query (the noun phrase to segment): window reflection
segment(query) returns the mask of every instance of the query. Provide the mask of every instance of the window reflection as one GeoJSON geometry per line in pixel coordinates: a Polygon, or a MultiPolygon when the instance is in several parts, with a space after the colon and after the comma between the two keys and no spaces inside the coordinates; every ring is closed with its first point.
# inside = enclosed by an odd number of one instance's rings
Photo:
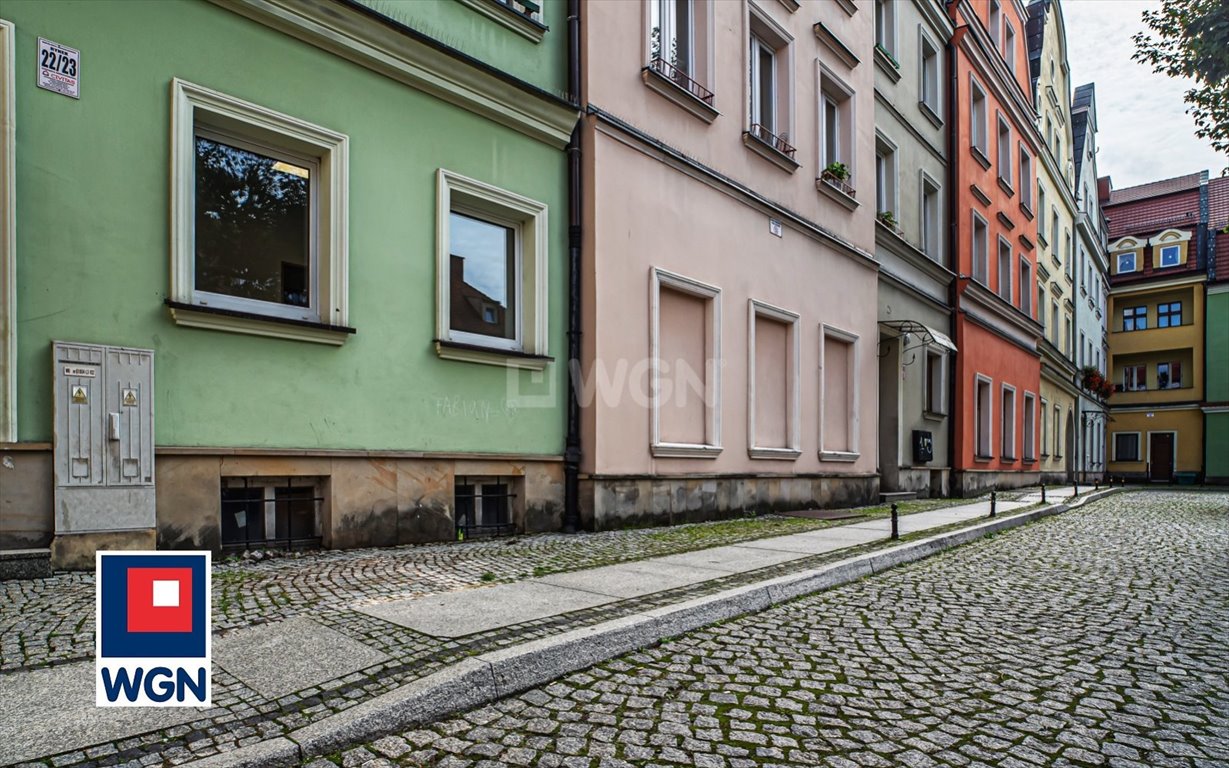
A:
{"type": "Polygon", "coordinates": [[[453,211],[450,215],[450,324],[451,330],[505,339],[516,339],[516,286],[515,231],[509,227],[485,221],[453,211]]]}

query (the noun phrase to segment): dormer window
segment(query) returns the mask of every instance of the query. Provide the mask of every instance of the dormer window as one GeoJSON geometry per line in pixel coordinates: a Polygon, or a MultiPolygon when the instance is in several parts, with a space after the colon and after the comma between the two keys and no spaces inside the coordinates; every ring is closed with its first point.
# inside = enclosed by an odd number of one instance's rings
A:
{"type": "Polygon", "coordinates": [[[1159,262],[1159,266],[1163,268],[1168,267],[1177,267],[1180,263],[1180,247],[1176,245],[1171,246],[1165,246],[1160,249],[1159,262]]]}
{"type": "Polygon", "coordinates": [[[1137,254],[1133,252],[1119,254],[1117,257],[1117,273],[1120,274],[1134,272],[1137,270],[1136,258],[1137,254]]]}

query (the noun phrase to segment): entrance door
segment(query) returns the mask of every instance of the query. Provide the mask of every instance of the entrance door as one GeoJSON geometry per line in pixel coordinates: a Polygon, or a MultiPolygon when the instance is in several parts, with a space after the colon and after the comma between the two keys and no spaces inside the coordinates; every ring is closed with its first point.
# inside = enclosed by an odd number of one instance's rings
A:
{"type": "Polygon", "coordinates": [[[1156,482],[1171,482],[1173,478],[1174,462],[1174,433],[1170,432],[1151,433],[1149,440],[1149,480],[1156,482]]]}

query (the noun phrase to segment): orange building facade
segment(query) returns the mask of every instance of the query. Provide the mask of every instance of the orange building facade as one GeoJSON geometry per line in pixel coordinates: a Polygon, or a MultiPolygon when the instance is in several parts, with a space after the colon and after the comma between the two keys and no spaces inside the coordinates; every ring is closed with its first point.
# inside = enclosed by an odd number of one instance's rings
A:
{"type": "Polygon", "coordinates": [[[953,330],[959,352],[953,376],[954,438],[952,447],[953,495],[973,495],[986,489],[1026,485],[1039,481],[1040,360],[1038,344],[1042,329],[1037,321],[1036,172],[1039,141],[1029,91],[1024,5],[1012,0],[961,0],[948,7],[957,27],[951,46],[952,99],[948,114],[952,139],[950,166],[953,210],[958,212],[951,230],[958,278],[955,286],[953,330]]]}

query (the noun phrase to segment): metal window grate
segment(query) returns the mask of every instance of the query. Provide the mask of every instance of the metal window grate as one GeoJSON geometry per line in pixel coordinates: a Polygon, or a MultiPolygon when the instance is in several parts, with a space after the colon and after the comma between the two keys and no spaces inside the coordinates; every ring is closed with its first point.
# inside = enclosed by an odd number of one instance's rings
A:
{"type": "Polygon", "coordinates": [[[767,144],[778,152],[793,160],[796,153],[796,148],[789,144],[786,137],[775,134],[759,123],[753,123],[749,129],[748,134],[757,139],[767,144]]]}
{"type": "Polygon", "coordinates": [[[515,525],[512,520],[511,511],[512,500],[516,498],[510,478],[485,478],[457,477],[455,483],[455,524],[458,538],[503,536],[515,533],[515,525]]]}
{"type": "Polygon", "coordinates": [[[221,548],[224,553],[254,549],[276,549],[295,550],[320,548],[322,541],[319,531],[322,497],[317,495],[315,483],[295,485],[293,479],[287,478],[284,485],[271,485],[266,481],[252,482],[254,478],[242,478],[242,484],[224,487],[221,492],[221,548]]]}

